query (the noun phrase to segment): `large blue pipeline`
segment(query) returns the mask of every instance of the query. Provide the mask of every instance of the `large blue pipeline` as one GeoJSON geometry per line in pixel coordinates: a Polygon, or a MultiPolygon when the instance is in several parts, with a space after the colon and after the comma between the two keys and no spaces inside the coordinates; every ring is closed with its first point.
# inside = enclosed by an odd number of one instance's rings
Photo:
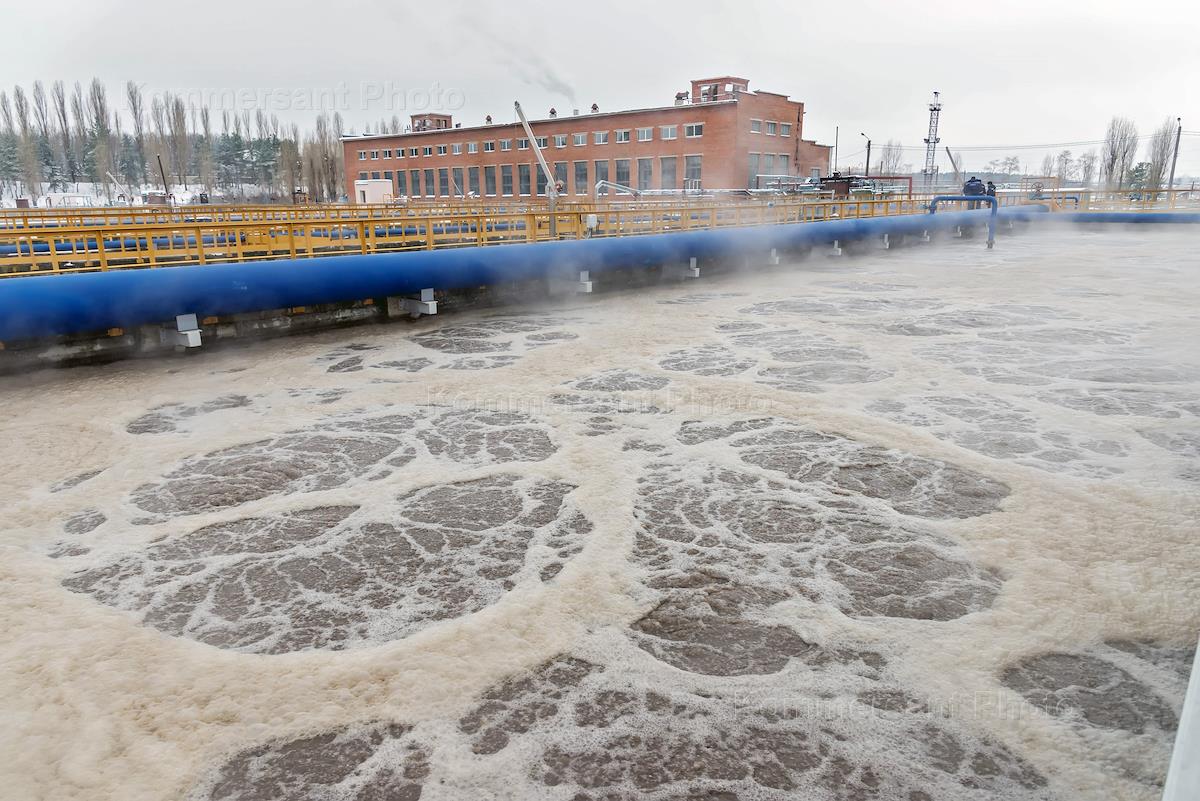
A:
{"type": "MultiPolygon", "coordinates": [[[[201,317],[413,294],[427,288],[446,290],[530,280],[585,271],[598,274],[611,270],[687,262],[689,258],[716,260],[777,250],[788,252],[838,240],[844,242],[887,234],[896,236],[984,223],[988,211],[965,211],[930,215],[912,215],[527,244],[177,267],[16,278],[0,281],[0,342],[138,326],[172,320],[175,316],[194,313],[201,317]]],[[[1004,219],[1031,219],[1046,211],[1044,207],[1027,206],[999,210],[1004,219]]]]}

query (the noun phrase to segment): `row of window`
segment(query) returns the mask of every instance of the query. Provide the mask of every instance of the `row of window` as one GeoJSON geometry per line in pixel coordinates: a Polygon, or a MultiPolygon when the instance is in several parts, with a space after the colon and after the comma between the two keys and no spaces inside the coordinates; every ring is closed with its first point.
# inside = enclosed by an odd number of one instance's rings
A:
{"type": "Polygon", "coordinates": [[[759,186],[757,176],[762,175],[788,175],[790,168],[790,158],[788,154],[769,154],[749,153],[748,158],[748,188],[764,188],[759,186]]]}
{"type": "Polygon", "coordinates": [[[790,136],[792,128],[791,123],[781,123],[774,121],[766,121],[758,119],[751,119],[750,124],[750,132],[755,133],[764,133],[770,136],[790,136]]]}
{"type": "MultiPolygon", "coordinates": [[[[398,158],[411,157],[440,155],[460,155],[463,151],[463,143],[455,143],[448,145],[441,145],[391,149],[358,151],[359,161],[398,158]]],[[[593,143],[597,145],[609,144],[610,133],[615,134],[615,143],[627,143],[632,141],[631,136],[636,135],[638,142],[654,141],[654,127],[609,131],[597,131],[592,133],[593,143]]],[[[553,136],[554,148],[567,148],[569,138],[574,146],[583,146],[587,144],[588,133],[558,134],[553,136]]],[[[512,151],[514,139],[502,139],[483,142],[483,152],[496,152],[498,142],[500,151],[512,151]]],[[[678,125],[659,125],[659,139],[666,141],[678,139],[678,125]]],[[[704,123],[691,123],[683,126],[685,138],[700,138],[703,134],[704,123]]],[[[530,141],[526,138],[517,138],[516,150],[528,150],[530,141]]],[[[478,153],[478,142],[465,143],[467,154],[478,153]]],[[[549,137],[536,137],[538,148],[549,148],[549,137]]]]}
{"type": "MultiPolygon", "coordinates": [[[[486,196],[527,196],[533,194],[545,195],[547,182],[544,174],[536,164],[523,163],[478,167],[433,168],[391,171],[358,172],[359,179],[386,179],[392,181],[396,196],[447,197],[469,193],[486,196]]],[[[610,180],[629,187],[636,177],[636,189],[680,189],[680,179],[700,182],[702,169],[702,157],[698,155],[683,156],[683,175],[679,174],[679,157],[673,156],[655,158],[617,159],[611,162],[612,173],[609,160],[558,162],[553,163],[555,180],[562,182],[566,192],[569,178],[575,195],[588,195],[596,182],[610,180]],[[656,159],[658,163],[657,178],[658,186],[654,187],[656,159]]]]}

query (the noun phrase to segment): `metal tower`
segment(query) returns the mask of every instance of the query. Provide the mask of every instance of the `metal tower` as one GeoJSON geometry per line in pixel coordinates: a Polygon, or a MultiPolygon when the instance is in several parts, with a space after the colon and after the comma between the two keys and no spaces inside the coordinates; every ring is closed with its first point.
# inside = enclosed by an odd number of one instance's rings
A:
{"type": "Polygon", "coordinates": [[[930,115],[929,120],[928,136],[923,140],[926,144],[926,156],[925,165],[922,171],[924,178],[924,183],[927,188],[933,185],[937,171],[935,160],[937,147],[940,140],[938,136],[938,127],[940,112],[942,107],[940,101],[940,93],[935,91],[933,95],[933,101],[929,106],[930,115]]]}

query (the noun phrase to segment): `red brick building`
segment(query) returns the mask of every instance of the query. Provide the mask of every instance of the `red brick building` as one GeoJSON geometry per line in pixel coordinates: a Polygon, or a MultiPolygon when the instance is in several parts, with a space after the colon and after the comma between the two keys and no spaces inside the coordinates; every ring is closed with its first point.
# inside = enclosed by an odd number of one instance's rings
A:
{"type": "MultiPolygon", "coordinates": [[[[642,190],[701,189],[743,189],[754,186],[755,175],[808,175],[826,173],[830,148],[802,138],[804,105],[781,94],[750,90],[746,79],[728,76],[691,82],[691,91],[677,94],[674,105],[639,110],[561,114],[529,122],[566,196],[588,196],[600,179],[642,190]]],[[[467,127],[455,126],[449,114],[413,114],[411,130],[401,134],[360,135],[343,137],[348,197],[361,202],[369,198],[355,189],[355,180],[391,180],[394,196],[448,197],[470,193],[485,197],[519,197],[545,193],[545,180],[520,122],[467,127]]]]}

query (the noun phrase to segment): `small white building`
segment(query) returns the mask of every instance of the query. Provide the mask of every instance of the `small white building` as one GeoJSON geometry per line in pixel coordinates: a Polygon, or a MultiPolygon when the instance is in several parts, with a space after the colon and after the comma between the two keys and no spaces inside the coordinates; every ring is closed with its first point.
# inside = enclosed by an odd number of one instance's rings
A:
{"type": "Polygon", "coordinates": [[[394,198],[393,194],[394,190],[392,181],[388,179],[361,179],[353,181],[355,193],[354,202],[362,204],[375,204],[392,202],[394,198]]]}

